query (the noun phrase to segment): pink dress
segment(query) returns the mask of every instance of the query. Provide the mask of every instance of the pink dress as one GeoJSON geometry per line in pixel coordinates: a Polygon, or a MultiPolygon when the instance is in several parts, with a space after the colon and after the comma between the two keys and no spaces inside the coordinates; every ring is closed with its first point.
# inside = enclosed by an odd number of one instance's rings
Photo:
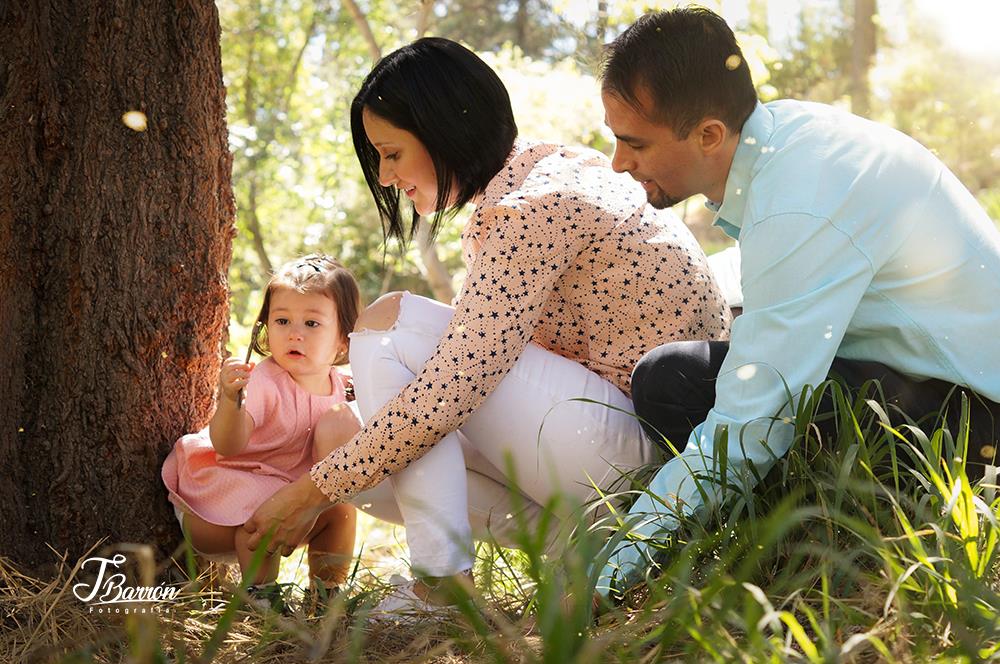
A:
{"type": "Polygon", "coordinates": [[[266,499],[279,489],[308,472],[311,465],[312,430],[321,415],[336,404],[345,402],[345,377],[331,367],[333,393],[329,396],[312,395],[303,389],[271,358],[267,358],[253,369],[245,391],[244,406],[256,425],[245,449],[237,456],[223,457],[217,454],[210,441],[208,428],[179,438],[163,464],[161,475],[169,493],[169,500],[183,511],[195,514],[210,523],[228,526],[242,525],[266,499]]]}

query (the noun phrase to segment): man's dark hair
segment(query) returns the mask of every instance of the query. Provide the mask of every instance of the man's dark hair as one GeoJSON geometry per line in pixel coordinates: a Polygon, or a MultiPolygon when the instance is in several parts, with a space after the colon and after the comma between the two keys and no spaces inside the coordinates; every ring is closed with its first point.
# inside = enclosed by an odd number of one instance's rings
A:
{"type": "Polygon", "coordinates": [[[705,8],[691,7],[645,14],[605,48],[602,71],[603,89],[617,95],[634,107],[640,108],[637,91],[643,87],[653,99],[652,120],[667,125],[680,138],[685,138],[701,120],[709,116],[721,120],[732,132],[739,132],[756,105],[757,99],[748,66],[730,28],[720,16],[705,8]]]}
{"type": "Polygon", "coordinates": [[[422,38],[382,58],[365,79],[351,106],[351,128],[354,147],[381,218],[386,239],[393,237],[405,242],[411,238],[420,216],[414,211],[410,227],[405,228],[400,215],[400,193],[394,188],[379,185],[379,155],[364,131],[362,115],[365,108],[396,127],[414,134],[427,150],[432,160],[437,176],[437,211],[429,232],[435,234],[445,213],[454,213],[484,189],[503,166],[513,147],[517,130],[507,90],[495,72],[470,50],[455,42],[441,38],[422,38]],[[455,201],[448,211],[444,209],[454,193],[455,201]]]}

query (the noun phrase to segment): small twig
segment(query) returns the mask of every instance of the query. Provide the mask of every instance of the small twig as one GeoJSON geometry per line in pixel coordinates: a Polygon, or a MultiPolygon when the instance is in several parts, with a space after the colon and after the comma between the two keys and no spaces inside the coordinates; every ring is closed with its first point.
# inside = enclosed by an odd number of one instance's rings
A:
{"type": "MultiPolygon", "coordinates": [[[[254,324],[252,329],[250,341],[248,346],[244,364],[248,364],[252,356],[254,346],[258,335],[262,325],[262,322],[258,320],[254,324]]],[[[244,397],[244,388],[240,388],[237,397],[237,408],[238,410],[242,408],[244,397]]]]}

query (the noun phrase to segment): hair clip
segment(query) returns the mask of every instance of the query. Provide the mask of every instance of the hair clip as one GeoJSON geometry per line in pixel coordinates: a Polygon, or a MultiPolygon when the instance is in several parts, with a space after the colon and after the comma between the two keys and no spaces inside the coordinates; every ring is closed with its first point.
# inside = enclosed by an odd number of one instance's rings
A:
{"type": "Polygon", "coordinates": [[[321,268],[309,261],[297,263],[296,268],[298,269],[300,268],[311,267],[318,273],[322,272],[321,268]]]}

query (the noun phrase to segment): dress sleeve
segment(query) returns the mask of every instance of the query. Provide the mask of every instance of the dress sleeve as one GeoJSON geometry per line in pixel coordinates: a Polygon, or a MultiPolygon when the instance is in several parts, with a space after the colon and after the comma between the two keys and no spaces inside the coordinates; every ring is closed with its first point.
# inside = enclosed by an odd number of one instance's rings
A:
{"type": "Polygon", "coordinates": [[[489,395],[514,364],[533,335],[544,306],[561,275],[595,236],[602,215],[569,197],[553,194],[520,205],[498,206],[484,212],[490,232],[468,274],[453,317],[436,350],[416,378],[382,408],[356,437],[315,465],[310,472],[315,483],[332,501],[341,501],[371,487],[418,459],[449,433],[459,428],[489,395]]]}

